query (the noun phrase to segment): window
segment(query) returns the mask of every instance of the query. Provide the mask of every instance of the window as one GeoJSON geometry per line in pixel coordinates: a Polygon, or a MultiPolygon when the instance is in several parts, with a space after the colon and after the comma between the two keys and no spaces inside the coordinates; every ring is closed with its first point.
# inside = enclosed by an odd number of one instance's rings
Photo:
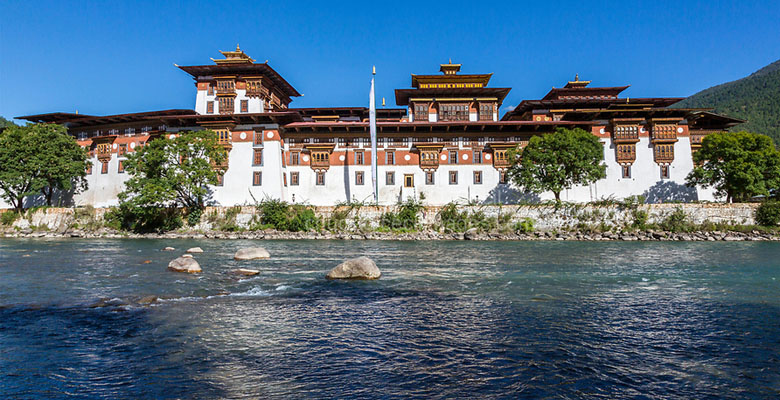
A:
{"type": "MultiPolygon", "coordinates": [[[[207,83],[207,93],[209,96],[213,96],[214,94],[214,87],[211,83],[207,83]]],[[[210,112],[213,112],[213,103],[212,106],[212,111],[210,112]]]]}
{"type": "Polygon", "coordinates": [[[504,163],[506,163],[507,159],[506,154],[506,149],[497,149],[495,150],[494,151],[494,162],[499,164],[504,163]]]}
{"type": "Polygon", "coordinates": [[[256,146],[262,146],[263,144],[264,136],[264,132],[262,131],[255,131],[254,134],[253,141],[253,145],[256,146]]]}
{"type": "Polygon", "coordinates": [[[108,168],[109,164],[108,161],[103,161],[102,163],[101,174],[107,174],[108,172],[108,168]]]}
{"type": "Polygon", "coordinates": [[[482,162],[482,154],[481,150],[474,150],[473,153],[473,163],[476,164],[481,164],[482,162]]]}
{"type": "Polygon", "coordinates": [[[240,112],[244,113],[248,113],[248,100],[241,100],[240,107],[240,112]]]}
{"type": "Polygon", "coordinates": [[[118,157],[124,156],[127,152],[127,144],[120,144],[118,150],[118,157]]]}
{"type": "Polygon", "coordinates": [[[432,171],[426,171],[425,174],[425,184],[428,185],[434,185],[435,181],[435,173],[432,171]]]}
{"type": "Polygon", "coordinates": [[[491,103],[480,103],[479,108],[479,120],[482,121],[492,121],[493,119],[493,104],[491,103]]]}
{"type": "Polygon", "coordinates": [[[473,182],[476,186],[478,184],[482,184],[482,172],[480,171],[474,171],[473,176],[473,182]]]}
{"type": "Polygon", "coordinates": [[[669,179],[669,166],[667,165],[661,165],[660,168],[661,175],[661,179],[669,179]]]}
{"type": "Polygon", "coordinates": [[[88,175],[92,174],[93,164],[91,161],[89,161],[86,170],[86,174],[88,175]]]}
{"type": "Polygon", "coordinates": [[[449,164],[457,164],[458,162],[458,152],[455,150],[450,150],[449,153],[449,164]]]}
{"type": "Polygon", "coordinates": [[[261,186],[262,182],[262,172],[258,171],[254,171],[256,172],[253,172],[253,186],[261,186]]]}
{"type": "Polygon", "coordinates": [[[215,131],[218,135],[218,143],[221,144],[229,144],[231,141],[231,135],[229,130],[225,129],[219,129],[215,131]]]}
{"type": "Polygon", "coordinates": [[[440,104],[439,120],[444,121],[468,121],[469,113],[468,109],[468,105],[464,104],[440,104]]]}
{"type": "Polygon", "coordinates": [[[364,163],[364,152],[360,151],[359,152],[355,152],[355,164],[358,165],[363,165],[364,163]]]}
{"type": "Polygon", "coordinates": [[[362,171],[356,171],[355,174],[355,184],[358,185],[364,185],[364,172],[362,171]]]}
{"type": "Polygon", "coordinates": [[[253,155],[253,165],[257,166],[262,165],[262,153],[263,149],[259,148],[254,148],[256,149],[253,149],[254,154],[253,155]]]}
{"type": "Polygon", "coordinates": [[[118,173],[122,174],[123,173],[125,172],[124,164],[124,160],[119,160],[118,163],[118,173]]]}
{"type": "Polygon", "coordinates": [[[131,136],[135,134],[135,128],[126,128],[124,131],[125,135],[127,136],[131,136]]]}
{"type": "Polygon", "coordinates": [[[219,97],[219,110],[220,114],[233,114],[234,112],[234,98],[232,97],[219,97]]]}
{"type": "Polygon", "coordinates": [[[298,186],[299,184],[299,172],[290,172],[290,185],[293,186],[298,186]]]}
{"type": "Polygon", "coordinates": [[[429,117],[428,116],[428,105],[427,103],[425,104],[415,104],[414,107],[414,118],[413,116],[414,121],[428,121],[429,117]]]}
{"type": "Polygon", "coordinates": [[[404,187],[409,188],[415,187],[414,186],[414,176],[411,174],[405,174],[404,177],[404,187]]]}
{"type": "Polygon", "coordinates": [[[86,140],[87,138],[87,133],[85,132],[79,132],[78,135],[78,140],[86,140]]]}
{"type": "Polygon", "coordinates": [[[452,185],[456,185],[458,182],[458,172],[456,171],[449,171],[449,184],[452,185]]]}
{"type": "Polygon", "coordinates": [[[506,171],[502,170],[503,171],[499,171],[499,184],[507,184],[508,182],[508,176],[506,171]]]}
{"type": "Polygon", "coordinates": [[[322,166],[329,165],[329,153],[324,151],[314,151],[311,155],[312,164],[315,166],[322,166]]]}
{"type": "Polygon", "coordinates": [[[290,165],[299,165],[300,153],[298,152],[292,152],[290,155],[290,165]]]}
{"type": "Polygon", "coordinates": [[[316,185],[320,186],[324,186],[325,184],[325,172],[321,171],[317,171],[319,172],[316,172],[316,185]]]}
{"type": "Polygon", "coordinates": [[[394,151],[387,151],[386,154],[386,164],[389,165],[394,165],[395,163],[395,158],[394,151]]]}
{"type": "Polygon", "coordinates": [[[206,112],[209,114],[213,114],[214,112],[214,101],[208,101],[207,104],[207,108],[206,112]]]}
{"type": "Polygon", "coordinates": [[[654,157],[655,161],[659,163],[664,162],[670,162],[674,160],[674,144],[656,144],[654,147],[654,157]]]}
{"type": "Polygon", "coordinates": [[[283,186],[286,187],[288,186],[287,174],[282,174],[283,180],[283,186]]]}
{"type": "Polygon", "coordinates": [[[623,165],[621,166],[622,172],[622,178],[631,178],[631,166],[629,165],[623,165]]]}
{"type": "Polygon", "coordinates": [[[386,184],[387,186],[391,186],[395,185],[395,178],[394,180],[395,175],[394,172],[386,172],[386,184]]]}

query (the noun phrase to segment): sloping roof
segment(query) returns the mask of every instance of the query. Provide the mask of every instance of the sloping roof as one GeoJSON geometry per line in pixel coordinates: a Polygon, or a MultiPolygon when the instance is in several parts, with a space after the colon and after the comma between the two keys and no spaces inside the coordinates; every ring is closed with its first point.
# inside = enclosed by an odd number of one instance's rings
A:
{"type": "Polygon", "coordinates": [[[181,69],[191,75],[196,79],[200,77],[226,75],[236,74],[237,75],[262,75],[267,77],[288,96],[293,97],[298,97],[302,95],[277,72],[266,63],[236,64],[206,65],[196,66],[177,66],[181,69]]]}
{"type": "Polygon", "coordinates": [[[425,98],[448,97],[454,96],[459,97],[476,98],[493,97],[498,98],[498,102],[501,104],[511,89],[509,88],[486,88],[440,88],[418,89],[395,89],[396,105],[408,105],[410,97],[421,97],[425,98]]]}
{"type": "Polygon", "coordinates": [[[151,119],[172,115],[192,115],[197,113],[193,110],[185,109],[171,109],[165,110],[122,114],[99,116],[79,114],[61,113],[55,113],[34,115],[17,117],[17,119],[27,120],[33,122],[42,122],[62,124],[69,128],[82,126],[99,125],[118,123],[139,121],[151,119]]]}

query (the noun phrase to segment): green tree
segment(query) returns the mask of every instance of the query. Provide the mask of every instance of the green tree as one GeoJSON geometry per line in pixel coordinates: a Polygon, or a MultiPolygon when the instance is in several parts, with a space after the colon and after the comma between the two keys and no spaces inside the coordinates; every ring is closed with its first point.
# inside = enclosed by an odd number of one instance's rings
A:
{"type": "Polygon", "coordinates": [[[722,132],[709,135],[702,140],[702,146],[693,156],[694,162],[698,165],[686,178],[688,186],[714,187],[718,196],[726,196],[726,202],[743,201],[757,195],[769,195],[769,190],[780,187],[780,154],[769,137],[764,135],[742,131],[740,132],[722,132]]]}
{"type": "Polygon", "coordinates": [[[527,146],[521,150],[510,150],[509,155],[512,164],[508,171],[512,181],[522,189],[534,193],[540,193],[546,191],[552,191],[557,202],[560,202],[560,192],[575,185],[586,185],[606,177],[606,167],[603,163],[603,146],[595,135],[578,128],[572,129],[559,128],[554,133],[531,137],[527,146]]]}
{"type": "Polygon", "coordinates": [[[9,202],[16,210],[21,212],[24,206],[23,201],[26,196],[38,193],[47,184],[41,175],[41,166],[38,151],[39,144],[38,139],[27,127],[11,126],[0,132],[0,188],[3,198],[9,202]]]}
{"type": "Polygon", "coordinates": [[[40,176],[47,184],[41,188],[47,205],[51,206],[54,191],[72,191],[76,193],[87,189],[86,172],[89,163],[87,151],[82,148],[72,136],[68,135],[66,127],[55,124],[35,124],[25,127],[36,137],[38,161],[41,167],[40,176]]]}
{"type": "Polygon", "coordinates": [[[208,185],[215,185],[224,171],[223,165],[227,159],[227,151],[218,141],[217,134],[210,130],[184,132],[172,139],[165,137],[154,139],[137,151],[129,154],[125,164],[126,170],[132,177],[125,183],[126,189],[120,195],[120,201],[143,207],[164,207],[177,206],[200,211],[205,207],[209,193],[208,185]]]}

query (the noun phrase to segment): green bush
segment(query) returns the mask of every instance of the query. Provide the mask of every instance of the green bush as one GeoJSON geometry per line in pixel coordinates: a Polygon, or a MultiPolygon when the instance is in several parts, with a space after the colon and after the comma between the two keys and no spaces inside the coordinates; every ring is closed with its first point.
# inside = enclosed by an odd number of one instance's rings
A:
{"type": "Polygon", "coordinates": [[[534,220],[531,218],[524,218],[523,220],[519,221],[516,223],[514,228],[516,232],[521,233],[530,233],[534,231],[534,220]]]}
{"type": "Polygon", "coordinates": [[[780,202],[772,200],[763,203],[756,209],[755,214],[755,219],[757,224],[764,226],[775,226],[780,224],[780,202]]]}
{"type": "Polygon", "coordinates": [[[322,227],[322,221],[316,215],[313,209],[309,207],[301,205],[291,205],[283,201],[275,199],[266,199],[257,205],[260,215],[259,224],[253,224],[253,229],[266,229],[270,228],[282,231],[290,231],[294,232],[307,231],[319,231],[322,227]]]}
{"type": "Polygon", "coordinates": [[[188,226],[193,227],[199,224],[201,220],[203,209],[197,208],[192,208],[194,209],[189,209],[187,213],[187,222],[188,226]]]}
{"type": "Polygon", "coordinates": [[[645,229],[647,226],[648,216],[649,218],[648,211],[642,210],[638,209],[633,209],[631,213],[633,218],[632,225],[634,228],[641,229],[645,229]]]}
{"type": "Polygon", "coordinates": [[[397,212],[385,212],[380,218],[380,226],[381,226],[395,230],[402,230],[413,231],[419,229],[419,217],[418,215],[424,208],[421,202],[415,199],[410,199],[400,204],[397,212]]]}
{"type": "Polygon", "coordinates": [[[469,220],[467,211],[460,212],[456,203],[450,202],[441,209],[438,215],[441,225],[445,232],[463,232],[467,230],[469,226],[469,220]]]}
{"type": "Polygon", "coordinates": [[[321,220],[316,215],[313,209],[302,206],[291,206],[291,216],[287,222],[286,229],[293,232],[312,231],[319,231],[321,228],[321,220]]]}
{"type": "Polygon", "coordinates": [[[104,218],[107,225],[114,227],[118,227],[124,230],[140,233],[159,232],[165,232],[175,230],[181,228],[183,224],[181,212],[178,208],[171,208],[148,206],[149,207],[134,206],[127,203],[120,203],[120,206],[112,209],[105,214],[104,218]]]}
{"type": "Polygon", "coordinates": [[[677,207],[674,212],[673,212],[664,218],[659,225],[661,229],[671,232],[689,232],[695,230],[696,227],[690,222],[686,213],[681,207],[677,207]]]}
{"type": "Polygon", "coordinates": [[[19,217],[20,216],[17,212],[13,211],[7,211],[0,214],[0,225],[9,226],[13,224],[19,217]]]}

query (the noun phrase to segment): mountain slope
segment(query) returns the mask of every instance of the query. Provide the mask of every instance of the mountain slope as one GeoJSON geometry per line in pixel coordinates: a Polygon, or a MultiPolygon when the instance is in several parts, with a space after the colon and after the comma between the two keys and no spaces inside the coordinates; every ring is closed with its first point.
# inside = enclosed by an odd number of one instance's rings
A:
{"type": "Polygon", "coordinates": [[[780,59],[744,78],[712,87],[695,94],[673,106],[677,108],[713,107],[715,112],[737,118],[747,120],[747,122],[736,126],[731,130],[745,130],[765,134],[773,138],[776,144],[780,145],[780,59]]]}

